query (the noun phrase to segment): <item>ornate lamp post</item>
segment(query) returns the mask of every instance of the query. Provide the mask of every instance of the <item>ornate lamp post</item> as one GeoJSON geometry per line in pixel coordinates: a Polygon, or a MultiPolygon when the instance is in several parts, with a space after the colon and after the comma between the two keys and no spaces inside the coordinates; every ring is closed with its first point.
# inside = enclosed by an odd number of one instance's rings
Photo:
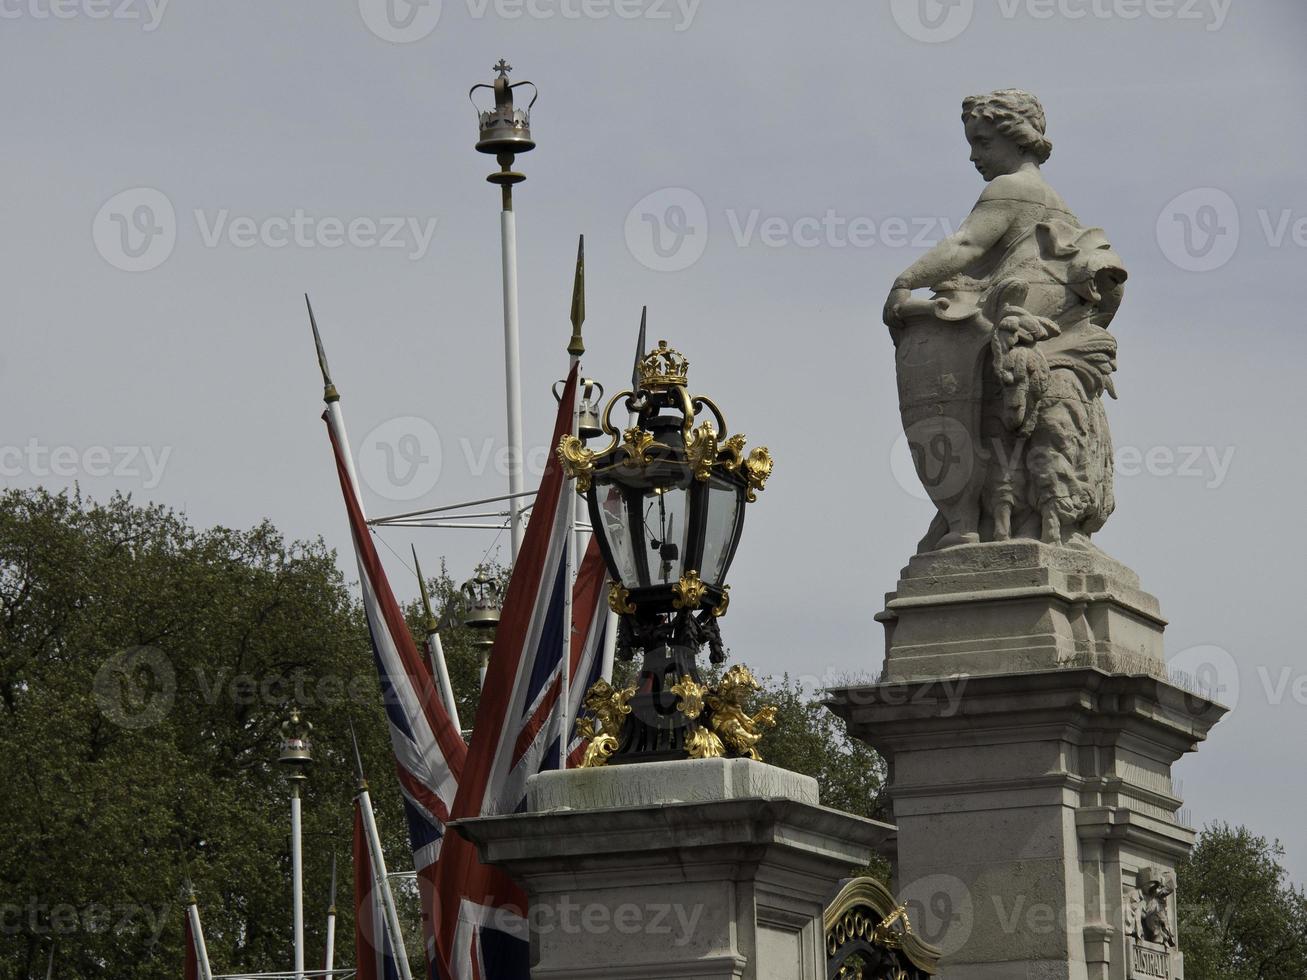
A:
{"type": "Polygon", "coordinates": [[[461,586],[464,602],[463,625],[473,630],[476,638],[473,642],[479,648],[480,664],[480,679],[483,687],[488,665],[489,650],[493,647],[495,632],[499,624],[502,605],[502,589],[498,581],[488,576],[482,571],[461,586]]]}
{"type": "Polygon", "coordinates": [[[471,87],[469,98],[480,89],[490,89],[494,96],[494,107],[483,110],[478,106],[479,134],[476,150],[496,157],[501,169],[487,176],[487,180],[501,187],[501,238],[505,340],[505,358],[509,463],[509,499],[512,554],[515,560],[522,539],[521,498],[523,491],[523,453],[520,375],[516,233],[512,187],[526,179],[525,175],[512,169],[516,154],[528,152],[536,146],[530,131],[530,111],[539,95],[534,83],[525,80],[510,84],[508,76],[513,68],[502,58],[494,68],[498,75],[492,84],[481,83],[471,87]],[[533,91],[532,100],[525,109],[515,106],[513,89],[530,84],[533,91]]]}
{"type": "Polygon", "coordinates": [[[279,762],[287,767],[291,793],[291,823],[294,954],[294,970],[297,980],[303,980],[305,965],[303,903],[302,827],[301,812],[301,786],[307,779],[307,769],[312,763],[310,736],[314,727],[301,717],[298,707],[293,707],[287,720],[281,725],[282,741],[279,762]]]}
{"type": "Polygon", "coordinates": [[[764,487],[774,464],[765,446],[746,454],[744,435],[729,433],[722,411],[708,396],[687,393],[688,360],[662,340],[657,349],[639,361],[637,388],[615,394],[603,413],[601,428],[611,441],[602,450],[590,450],[579,437],[565,435],[557,451],[587,505],[612,581],[609,605],[620,617],[617,655],[628,661],[643,650],[639,688],[618,692],[602,682],[587,695],[586,706],[594,718],[582,718],[578,728],[592,741],[585,765],[727,755],[756,755],[757,727],[771,716],[750,718],[740,708],[745,695],[758,686],[744,666],[733,667],[715,692],[704,687],[697,666],[697,654],[706,643],[714,665],[726,660],[717,621],[730,604],[726,577],[740,538],[747,506],[764,487]],[[637,423],[619,432],[612,424],[613,409],[622,402],[637,423]]]}

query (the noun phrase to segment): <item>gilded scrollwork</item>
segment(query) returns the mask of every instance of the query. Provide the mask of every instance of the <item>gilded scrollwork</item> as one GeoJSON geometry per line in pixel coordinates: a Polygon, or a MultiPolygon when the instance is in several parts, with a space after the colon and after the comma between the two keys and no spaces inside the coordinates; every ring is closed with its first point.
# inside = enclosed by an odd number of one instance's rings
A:
{"type": "Polygon", "coordinates": [[[630,615],[635,613],[636,607],[629,597],[629,592],[619,581],[612,581],[609,586],[608,599],[609,608],[617,615],[630,615]]]}
{"type": "Polygon", "coordinates": [[[562,437],[556,451],[559,460],[569,478],[575,479],[577,492],[586,493],[590,489],[596,465],[596,455],[593,450],[587,449],[577,435],[567,434],[562,437]]]}
{"type": "Polygon", "coordinates": [[[630,427],[624,431],[622,446],[627,454],[629,462],[642,466],[647,465],[652,461],[648,451],[654,443],[654,437],[652,433],[643,430],[638,427],[630,427]]]}
{"type": "Polygon", "coordinates": [[[686,436],[686,447],[687,461],[691,466],[696,480],[706,482],[710,477],[718,455],[718,438],[712,422],[707,420],[689,430],[686,436]]]}
{"type": "Polygon", "coordinates": [[[633,686],[618,691],[604,680],[599,680],[587,692],[583,701],[586,713],[576,721],[576,733],[588,742],[581,768],[604,766],[619,746],[618,738],[624,719],[632,710],[628,702],[636,694],[633,686]]]}
{"type": "Polygon", "coordinates": [[[679,580],[673,588],[676,597],[673,601],[673,607],[679,609],[697,609],[701,603],[708,586],[701,580],[697,570],[688,570],[679,580]]]}

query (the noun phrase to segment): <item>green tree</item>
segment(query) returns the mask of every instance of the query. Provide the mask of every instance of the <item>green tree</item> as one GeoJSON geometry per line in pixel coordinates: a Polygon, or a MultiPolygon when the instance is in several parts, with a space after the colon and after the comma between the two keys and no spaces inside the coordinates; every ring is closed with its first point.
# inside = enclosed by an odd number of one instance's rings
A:
{"type": "MultiPolygon", "coordinates": [[[[340,962],[352,962],[349,856],[355,776],[348,731],[353,717],[392,867],[411,868],[386,727],[363,618],[332,553],[319,542],[286,544],[272,526],[198,531],[174,511],[115,498],[102,506],[72,494],[37,491],[0,493],[0,896],[0,977],[43,977],[50,945],[56,945],[56,976],[172,978],[182,962],[183,880],[196,885],[212,959],[222,971],[287,969],[291,960],[287,786],[277,764],[281,722],[294,701],[314,725],[315,764],[305,791],[306,920],[311,963],[321,961],[331,853],[341,858],[340,962]]],[[[447,647],[457,658],[465,641],[452,634],[447,647]]]]}
{"type": "Polygon", "coordinates": [[[1307,894],[1289,881],[1282,863],[1283,847],[1244,828],[1218,823],[1203,829],[1189,859],[1179,867],[1177,877],[1179,936],[1188,980],[1301,980],[1307,976],[1307,894]]]}

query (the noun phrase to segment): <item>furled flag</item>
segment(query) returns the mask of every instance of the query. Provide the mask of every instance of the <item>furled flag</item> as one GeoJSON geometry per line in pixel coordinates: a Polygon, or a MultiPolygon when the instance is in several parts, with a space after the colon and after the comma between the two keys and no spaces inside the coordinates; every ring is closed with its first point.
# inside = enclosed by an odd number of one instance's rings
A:
{"type": "MultiPolygon", "coordinates": [[[[437,861],[445,840],[445,831],[465,763],[467,747],[445,709],[431,673],[423,661],[388,582],[350,479],[345,447],[330,412],[325,414],[359,565],[361,590],[387,717],[418,882],[424,908],[430,908],[437,861]]],[[[428,964],[435,962],[433,923],[429,916],[423,916],[428,964]]]]}
{"type": "MultiPolygon", "coordinates": [[[[595,536],[592,536],[579,568],[573,592],[573,628],[570,671],[569,718],[574,720],[584,714],[584,696],[593,684],[601,679],[603,671],[603,651],[610,613],[606,600],[610,579],[595,536]]],[[[586,742],[574,732],[569,733],[568,752],[568,768],[577,767],[584,757],[586,742]]]]}
{"type": "Polygon", "coordinates": [[[363,797],[355,797],[353,852],[356,966],[355,980],[399,980],[400,974],[387,926],[381,895],[377,892],[372,860],[361,808],[363,797]]]}
{"type": "MultiPolygon", "coordinates": [[[[453,812],[456,819],[524,810],[527,778],[539,771],[558,768],[562,732],[559,707],[565,627],[564,590],[567,586],[567,540],[573,532],[572,491],[555,456],[550,454],[508,588],[453,812]]],[[[479,864],[474,846],[454,834],[446,842],[437,871],[436,934],[442,962],[449,972],[445,980],[526,980],[529,976],[529,939],[526,895],[500,870],[479,864]]],[[[550,445],[555,447],[573,427],[578,370],[575,363],[565,384],[550,445]]],[[[588,631],[591,613],[583,606],[572,610],[588,631]]]]}
{"type": "MultiPolygon", "coordinates": [[[[211,980],[211,971],[196,899],[193,892],[189,896],[187,903],[184,938],[185,942],[183,972],[183,980],[211,980]]],[[[48,975],[52,974],[54,951],[52,947],[48,975]]]]}
{"type": "Polygon", "coordinates": [[[183,980],[202,980],[202,976],[191,918],[188,913],[185,923],[185,948],[184,957],[183,980]]]}

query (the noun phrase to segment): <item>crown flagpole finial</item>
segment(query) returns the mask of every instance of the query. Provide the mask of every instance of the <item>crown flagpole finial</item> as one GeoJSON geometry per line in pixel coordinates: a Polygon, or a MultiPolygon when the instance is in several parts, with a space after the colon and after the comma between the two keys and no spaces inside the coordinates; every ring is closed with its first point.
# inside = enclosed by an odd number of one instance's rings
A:
{"type": "Polygon", "coordinates": [[[309,296],[305,292],[305,298],[320,369],[323,378],[324,388],[323,401],[329,403],[340,400],[339,393],[330,376],[329,368],[323,344],[309,296]]]}
{"type": "Polygon", "coordinates": [[[584,259],[584,234],[579,237],[570,316],[573,332],[567,349],[572,358],[578,358],[586,353],[582,335],[582,328],[585,318],[585,282],[584,259]]]}

